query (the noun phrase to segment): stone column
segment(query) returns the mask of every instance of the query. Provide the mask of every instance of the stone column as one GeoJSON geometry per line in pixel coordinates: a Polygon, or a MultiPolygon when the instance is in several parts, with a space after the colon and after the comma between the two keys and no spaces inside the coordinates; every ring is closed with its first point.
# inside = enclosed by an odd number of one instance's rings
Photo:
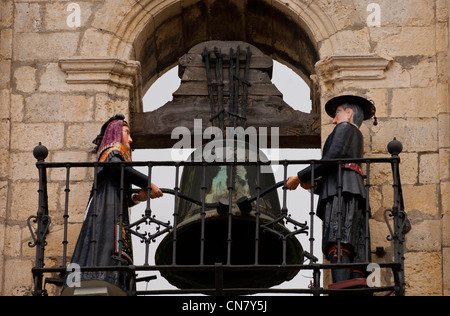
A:
{"type": "Polygon", "coordinates": [[[5,255],[7,251],[5,248],[5,243],[6,225],[8,213],[8,198],[10,185],[9,180],[9,145],[10,141],[11,91],[10,81],[11,77],[12,39],[13,28],[14,6],[13,1],[2,1],[0,4],[0,138],[2,141],[2,145],[0,148],[0,297],[4,292],[5,270],[5,255]]]}
{"type": "Polygon", "coordinates": [[[439,7],[437,9],[440,28],[444,38],[448,41],[443,40],[440,46],[442,52],[442,56],[447,58],[442,58],[442,71],[443,77],[440,84],[439,113],[440,130],[441,136],[439,156],[440,154],[440,185],[442,212],[443,264],[443,294],[446,296],[450,295],[450,204],[450,100],[449,96],[450,86],[450,80],[449,76],[450,66],[450,1],[443,0],[438,2],[439,7]]]}

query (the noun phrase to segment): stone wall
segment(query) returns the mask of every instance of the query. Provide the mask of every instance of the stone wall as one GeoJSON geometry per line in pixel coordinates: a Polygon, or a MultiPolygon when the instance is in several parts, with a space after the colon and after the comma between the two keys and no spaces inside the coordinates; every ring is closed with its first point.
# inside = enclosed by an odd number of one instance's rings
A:
{"type": "MultiPolygon", "coordinates": [[[[406,209],[414,227],[407,236],[406,271],[407,295],[450,295],[450,124],[448,68],[449,64],[449,2],[445,0],[312,0],[262,1],[280,15],[269,14],[271,10],[258,13],[255,0],[221,2],[226,10],[228,4],[242,21],[231,34],[239,38],[227,38],[227,32],[214,32],[210,17],[203,25],[199,37],[180,37],[177,21],[192,21],[195,13],[199,17],[208,16],[218,2],[214,0],[127,1],[115,0],[72,1],[80,6],[80,23],[78,27],[74,11],[68,10],[69,1],[21,0],[0,0],[0,135],[5,145],[0,148],[0,295],[30,295],[32,288],[31,268],[34,264],[34,250],[28,247],[30,236],[25,220],[37,210],[37,172],[32,150],[40,141],[51,151],[47,161],[91,161],[93,157],[91,142],[105,119],[118,112],[128,114],[142,111],[142,87],[146,88],[181,56],[174,43],[191,47],[205,40],[241,40],[249,42],[273,57],[294,66],[298,73],[302,72],[299,52],[307,36],[312,43],[319,59],[310,81],[319,87],[322,106],[332,96],[343,93],[363,94],[376,102],[380,124],[376,127],[369,122],[362,127],[366,140],[366,155],[375,157],[387,155],[386,144],[396,136],[403,144],[401,174],[406,209]],[[250,18],[259,15],[275,21],[283,16],[302,31],[293,51],[292,37],[282,37],[280,30],[273,29],[269,36],[250,28],[250,18]],[[375,11],[367,11],[371,2],[380,5],[380,20],[367,20],[375,11]],[[143,55],[143,46],[150,50],[154,45],[158,50],[143,55]],[[142,81],[141,68],[146,70],[145,82],[142,81]],[[159,56],[164,55],[164,63],[158,66],[159,56]]],[[[381,213],[392,206],[390,176],[380,171],[373,188],[372,213],[373,247],[382,246],[391,251],[385,237],[388,233],[381,213]]],[[[73,240],[79,229],[90,185],[91,173],[82,171],[73,174],[71,204],[73,208],[73,240]]],[[[53,170],[49,175],[49,201],[50,213],[60,219],[64,202],[63,170],[53,170]]],[[[50,230],[47,256],[54,265],[59,265],[61,221],[56,219],[50,230]]],[[[322,111],[322,141],[332,129],[331,121],[322,111]]]]}
{"type": "MultiPolygon", "coordinates": [[[[81,66],[76,60],[65,61],[65,57],[78,56],[82,33],[86,32],[85,28],[72,29],[67,26],[66,19],[70,12],[65,10],[69,2],[15,1],[1,1],[1,48],[0,52],[1,130],[2,139],[9,146],[1,148],[0,175],[0,267],[0,293],[6,295],[30,295],[32,288],[31,269],[34,265],[35,249],[27,247],[31,237],[27,225],[27,218],[37,212],[38,175],[32,150],[40,141],[51,151],[47,161],[92,161],[94,146],[91,142],[98,133],[102,123],[118,111],[128,116],[133,103],[130,89],[139,73],[139,65],[134,62],[123,62],[113,58],[95,58],[93,63],[85,59],[81,66]],[[95,70],[90,66],[95,63],[95,70]]],[[[64,208],[65,171],[60,169],[49,171],[49,211],[53,220],[48,237],[49,244],[46,255],[50,258],[46,266],[59,265],[62,252],[62,216],[64,208]]],[[[71,232],[69,247],[73,247],[84,215],[84,211],[92,180],[92,172],[75,170],[71,178],[71,220],[74,224],[71,232]]],[[[81,2],[82,21],[92,20],[92,10],[100,1],[81,2]]]]}

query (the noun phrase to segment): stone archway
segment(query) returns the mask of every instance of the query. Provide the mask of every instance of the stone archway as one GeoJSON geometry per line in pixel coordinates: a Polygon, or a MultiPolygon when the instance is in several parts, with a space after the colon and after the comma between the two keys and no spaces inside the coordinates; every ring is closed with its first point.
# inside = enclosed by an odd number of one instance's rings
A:
{"type": "Polygon", "coordinates": [[[109,44],[108,55],[126,59],[132,59],[141,61],[144,92],[162,73],[176,63],[177,59],[198,43],[210,40],[237,40],[247,42],[257,47],[267,55],[288,65],[309,83],[309,76],[314,73],[314,64],[320,59],[319,49],[329,53],[339,46],[335,37],[336,29],[332,21],[317,4],[311,2],[254,0],[236,1],[231,0],[211,1],[198,0],[184,1],[165,0],[157,4],[147,0],[135,5],[117,26],[114,40],[109,44]],[[225,10],[228,14],[222,14],[225,10]]]}
{"type": "MultiPolygon", "coordinates": [[[[309,140],[299,147],[320,147],[320,96],[318,86],[311,76],[315,74],[315,65],[319,60],[319,47],[330,47],[323,42],[334,42],[329,38],[335,31],[334,25],[322,10],[313,3],[268,1],[247,0],[243,1],[216,1],[193,0],[191,1],[164,1],[158,5],[150,1],[141,1],[138,7],[134,6],[118,25],[115,40],[110,43],[108,54],[124,59],[138,60],[141,66],[142,89],[144,93],[158,77],[177,64],[179,59],[197,44],[210,40],[239,41],[249,43],[266,55],[287,65],[295,72],[304,79],[311,89],[312,109],[312,118],[307,125],[311,129],[305,133],[309,140]]],[[[136,122],[143,123],[142,106],[135,106],[130,110],[136,122]]],[[[287,147],[297,147],[291,142],[286,142],[287,147]]],[[[297,132],[288,137],[299,136],[297,132]]],[[[298,126],[290,129],[295,130],[298,126]]]]}
{"type": "MultiPolygon", "coordinates": [[[[198,43],[213,40],[238,40],[251,44],[268,56],[287,65],[305,80],[311,88],[312,114],[321,115],[322,110],[320,106],[325,100],[337,93],[347,92],[347,87],[359,87],[359,80],[378,80],[383,78],[390,60],[359,50],[355,54],[352,49],[348,50],[339,42],[343,39],[329,15],[329,10],[319,3],[308,1],[247,0],[243,1],[229,0],[167,0],[160,2],[147,0],[136,3],[128,3],[122,7],[116,7],[117,3],[111,2],[112,8],[117,10],[117,17],[109,15],[98,15],[94,21],[95,27],[104,34],[100,41],[108,44],[97,50],[97,56],[109,57],[74,57],[60,60],[60,66],[67,74],[67,83],[96,84],[104,84],[112,101],[116,99],[127,100],[129,105],[126,115],[134,114],[136,118],[142,111],[142,96],[155,80],[176,64],[181,56],[198,43]]],[[[89,51],[87,44],[93,40],[85,40],[93,31],[86,31],[81,40],[80,53],[89,51]]],[[[313,125],[320,136],[320,129],[326,121],[313,125]]],[[[312,145],[320,148],[320,140],[312,145]]],[[[334,6],[334,12],[339,9],[334,6]]]]}
{"type": "MultiPolygon", "coordinates": [[[[125,60],[132,59],[141,62],[143,92],[147,90],[156,79],[176,64],[179,58],[198,43],[211,40],[226,40],[243,41],[255,46],[268,56],[287,65],[307,82],[313,90],[317,90],[309,77],[315,73],[314,66],[321,56],[330,53],[339,46],[334,35],[337,31],[333,22],[317,4],[311,2],[251,0],[239,1],[230,0],[222,1],[210,1],[200,0],[180,1],[166,0],[156,4],[152,1],[141,1],[133,6],[117,26],[114,37],[108,48],[107,56],[116,56],[125,60]],[[228,14],[222,14],[225,10],[228,14]]],[[[320,113],[318,98],[313,98],[313,112],[320,113]]]]}

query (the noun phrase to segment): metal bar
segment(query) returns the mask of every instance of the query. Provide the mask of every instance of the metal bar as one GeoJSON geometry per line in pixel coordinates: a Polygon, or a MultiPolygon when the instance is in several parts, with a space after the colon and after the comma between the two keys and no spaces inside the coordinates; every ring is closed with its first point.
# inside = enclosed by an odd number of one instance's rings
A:
{"type": "Polygon", "coordinates": [[[219,124],[219,128],[224,131],[224,117],[223,96],[223,56],[220,49],[214,48],[214,52],[216,56],[216,83],[218,91],[218,104],[219,124]]]}
{"type": "Polygon", "coordinates": [[[174,207],[173,222],[174,220],[173,229],[173,238],[172,242],[173,242],[172,263],[174,265],[176,265],[177,259],[176,261],[177,245],[177,234],[178,216],[179,216],[178,212],[179,196],[178,198],[179,192],[179,169],[180,167],[178,163],[176,166],[175,179],[174,196],[174,207]]]}
{"type": "Polygon", "coordinates": [[[119,234],[118,235],[118,259],[119,257],[118,264],[119,266],[122,265],[122,253],[123,239],[122,235],[123,227],[123,211],[125,200],[125,186],[124,188],[125,182],[125,167],[122,163],[121,167],[120,184],[120,209],[117,218],[116,218],[119,224],[119,231],[115,233],[119,234]]]}
{"type": "Polygon", "coordinates": [[[320,268],[316,267],[313,271],[313,288],[312,288],[314,297],[315,296],[319,296],[321,292],[320,281],[321,272],[320,268]]]}
{"type": "MultiPolygon", "coordinates": [[[[329,270],[337,268],[367,268],[367,263],[342,263],[340,264],[315,264],[311,265],[295,264],[283,265],[275,264],[271,265],[267,264],[251,265],[223,265],[224,271],[267,271],[276,269],[277,270],[313,270],[318,268],[322,270],[329,270]]],[[[179,265],[175,266],[171,265],[166,265],[140,266],[138,265],[133,268],[137,271],[198,271],[199,267],[195,265],[179,265]]],[[[127,271],[130,266],[91,266],[89,267],[80,267],[80,271],[127,271]]],[[[60,273],[66,271],[66,267],[52,267],[50,268],[32,268],[32,271],[38,273],[60,273]]],[[[390,262],[381,262],[377,264],[384,269],[401,269],[401,263],[390,262]]],[[[213,264],[208,264],[201,267],[201,271],[213,271],[217,267],[213,264]]]]}
{"type": "MultiPolygon", "coordinates": [[[[293,265],[225,265],[219,264],[201,266],[203,271],[215,271],[216,279],[216,286],[212,289],[194,289],[150,291],[139,291],[133,294],[140,295],[153,295],[166,293],[179,294],[208,294],[212,295],[223,294],[229,295],[234,294],[280,293],[290,293],[319,295],[322,294],[341,293],[354,294],[371,292],[373,293],[391,291],[395,290],[397,286],[387,286],[378,288],[347,290],[328,290],[321,288],[319,283],[321,270],[339,268],[365,268],[365,264],[323,264],[303,265],[299,264],[293,265]],[[220,278],[223,277],[223,271],[265,271],[274,270],[313,270],[313,274],[316,281],[313,287],[308,289],[299,289],[295,288],[289,289],[272,289],[250,288],[240,289],[234,288],[232,289],[221,286],[220,278]]],[[[199,267],[191,265],[181,265],[177,266],[170,265],[166,266],[128,266],[88,267],[82,267],[80,272],[91,271],[127,271],[133,273],[137,271],[198,271],[199,267]]],[[[33,269],[33,274],[64,272],[66,268],[60,267],[47,268],[33,269]]],[[[380,268],[390,268],[397,271],[401,265],[394,263],[380,263],[380,268]]]]}
{"type": "MultiPolygon", "coordinates": [[[[283,165],[284,167],[284,173],[283,180],[284,178],[283,195],[283,204],[281,212],[281,216],[287,216],[288,211],[287,208],[287,189],[286,184],[288,176],[287,173],[288,163],[285,161],[283,165]]],[[[282,265],[286,265],[287,263],[286,242],[287,244],[287,241],[285,235],[282,239],[283,252],[282,261],[282,265]]]]}
{"type": "MultiPolygon", "coordinates": [[[[254,288],[247,288],[243,289],[235,288],[231,288],[223,289],[223,295],[228,296],[259,294],[308,294],[316,296],[320,296],[320,294],[335,294],[352,295],[389,292],[395,289],[391,286],[385,286],[387,287],[373,288],[347,289],[341,289],[339,290],[318,288],[318,290],[314,289],[284,289],[272,288],[268,289],[254,288]]],[[[164,290],[142,291],[138,291],[136,295],[173,295],[196,294],[216,295],[216,289],[186,289],[184,290],[164,290]]]]}
{"type": "Polygon", "coordinates": [[[97,203],[98,185],[98,163],[94,163],[94,182],[92,191],[93,197],[92,195],[93,211],[92,215],[93,223],[93,227],[91,243],[92,259],[91,264],[93,267],[96,263],[96,253],[97,237],[96,226],[98,214],[97,215],[98,209],[97,203]]]}
{"type": "MultiPolygon", "coordinates": [[[[46,167],[44,166],[38,166],[39,177],[38,200],[38,209],[36,219],[37,224],[36,241],[35,239],[36,253],[35,268],[42,268],[46,265],[44,263],[45,245],[45,237],[48,226],[47,223],[48,219],[48,205],[46,199],[47,184],[46,167]]],[[[34,287],[33,296],[40,296],[45,295],[43,288],[43,274],[38,272],[33,274],[34,278],[34,287]]]]}
{"type": "MultiPolygon", "coordinates": [[[[188,201],[199,206],[202,206],[202,202],[189,197],[178,192],[177,195],[174,189],[160,188],[160,190],[164,193],[170,194],[175,196],[176,194],[177,196],[177,197],[188,201]]],[[[219,205],[219,203],[205,203],[205,208],[217,208],[219,205]]],[[[131,190],[134,191],[136,190],[131,190]]]]}
{"type": "Polygon", "coordinates": [[[260,193],[261,189],[260,182],[260,177],[261,167],[259,163],[257,163],[257,167],[256,188],[256,201],[255,222],[255,264],[256,266],[259,262],[259,248],[260,234],[259,236],[260,230],[260,193]]]}
{"type": "MultiPolygon", "coordinates": [[[[120,165],[138,167],[146,167],[149,162],[147,161],[137,161],[133,162],[85,162],[81,163],[73,162],[68,163],[66,162],[61,163],[55,162],[37,162],[36,167],[43,166],[46,168],[65,168],[69,163],[71,168],[93,167],[96,164],[101,167],[120,167],[120,165]]],[[[308,164],[314,163],[328,165],[336,165],[336,163],[344,161],[341,159],[329,159],[319,160],[315,159],[305,160],[290,160],[286,159],[285,161],[289,164],[293,165],[308,164]]],[[[177,163],[181,166],[202,166],[204,162],[188,161],[175,162],[173,161],[151,161],[152,165],[156,167],[172,166],[173,168],[177,163]]],[[[393,160],[398,160],[398,158],[371,158],[370,160],[371,164],[378,163],[387,163],[392,164],[393,160]]],[[[366,163],[368,160],[367,158],[354,158],[350,159],[345,159],[345,163],[366,163]]],[[[256,163],[252,161],[237,161],[232,163],[235,165],[251,166],[256,163]]],[[[208,162],[208,166],[223,166],[224,162],[216,162],[208,162]]],[[[263,165],[271,165],[271,161],[257,161],[263,165]]]]}
{"type": "Polygon", "coordinates": [[[215,126],[213,117],[216,117],[215,106],[213,91],[213,85],[211,77],[210,62],[210,54],[206,47],[204,49],[203,56],[203,60],[205,63],[206,73],[208,85],[208,92],[210,101],[211,113],[211,118],[210,120],[213,126],[215,126]]]}
{"type": "MultiPolygon", "coordinates": [[[[233,71],[234,65],[234,53],[233,48],[230,48],[229,67],[229,113],[233,113],[235,112],[234,107],[234,101],[235,103],[234,96],[234,69],[233,71]]],[[[234,116],[230,114],[229,117],[229,125],[230,127],[234,127],[235,116],[234,118],[234,116]]]]}
{"type": "Polygon", "coordinates": [[[283,181],[284,181],[283,188],[283,200],[282,204],[281,215],[287,215],[287,188],[286,184],[287,180],[287,174],[288,162],[285,160],[283,163],[284,170],[283,181]]]}
{"type": "Polygon", "coordinates": [[[243,96],[241,112],[241,126],[243,127],[245,126],[246,118],[247,99],[248,91],[248,87],[250,84],[248,83],[249,71],[251,55],[250,47],[247,47],[246,56],[246,63],[244,75],[243,90],[243,96]]]}
{"type": "Polygon", "coordinates": [[[232,209],[232,197],[234,189],[233,184],[233,168],[231,165],[227,167],[228,179],[228,192],[229,196],[228,207],[228,221],[227,242],[227,264],[231,264],[231,258],[232,236],[232,216],[233,218],[232,209]]]}
{"type": "Polygon", "coordinates": [[[370,226],[369,222],[370,216],[370,189],[371,185],[370,180],[370,161],[367,161],[366,166],[366,186],[365,184],[366,192],[366,197],[365,224],[365,261],[367,262],[371,262],[370,257],[370,226]]]}
{"type": "Polygon", "coordinates": [[[223,279],[224,281],[223,271],[223,267],[222,263],[216,263],[215,266],[215,296],[223,296],[224,294],[224,286],[223,279]]]}
{"type": "Polygon", "coordinates": [[[203,163],[202,173],[202,177],[201,198],[202,202],[201,211],[201,226],[200,247],[200,265],[204,265],[204,259],[205,237],[205,221],[206,213],[205,209],[206,189],[206,163],[203,163]]]}
{"type": "Polygon", "coordinates": [[[147,190],[147,198],[146,203],[145,216],[148,218],[150,218],[152,213],[151,208],[151,194],[152,190],[151,185],[152,171],[153,165],[150,161],[147,166],[148,168],[147,190]]]}
{"type": "Polygon", "coordinates": [[[149,265],[149,258],[150,246],[151,242],[150,238],[145,238],[145,236],[142,236],[141,238],[145,243],[145,258],[144,265],[149,265]]]}
{"type": "MultiPolygon", "coordinates": [[[[396,295],[401,296],[405,296],[405,287],[406,285],[404,275],[404,256],[403,241],[399,239],[403,239],[402,231],[403,227],[401,227],[399,218],[401,210],[400,209],[402,200],[401,191],[401,186],[399,172],[398,159],[394,159],[392,162],[393,182],[394,194],[394,203],[393,207],[394,223],[394,232],[393,236],[394,240],[394,261],[401,264],[400,269],[394,272],[396,281],[396,295]]],[[[398,156],[394,156],[392,157],[398,158],[398,156]]]]}
{"type": "MultiPolygon", "coordinates": [[[[271,186],[263,189],[259,194],[259,198],[261,198],[271,192],[281,187],[285,184],[285,180],[278,182],[271,186]]],[[[256,195],[248,199],[248,202],[251,203],[256,201],[257,200],[257,196],[256,195]]],[[[260,166],[260,162],[258,162],[259,167],[260,166]]]]}
{"type": "Polygon", "coordinates": [[[130,296],[136,296],[136,272],[135,267],[136,266],[132,265],[127,266],[129,267],[128,273],[130,277],[129,282],[128,291],[127,295],[130,296]]]}
{"type": "Polygon", "coordinates": [[[66,169],[66,177],[65,198],[65,203],[63,219],[64,219],[63,230],[64,230],[63,243],[62,241],[63,247],[63,251],[62,266],[67,266],[67,247],[68,241],[67,239],[68,231],[69,205],[69,197],[70,189],[69,185],[70,177],[70,165],[68,165],[66,169]]]}
{"type": "MultiPolygon", "coordinates": [[[[147,191],[147,197],[145,213],[145,217],[146,219],[150,219],[152,214],[151,207],[151,197],[152,187],[151,189],[152,170],[153,166],[151,162],[148,165],[148,170],[147,191]]],[[[145,241],[146,248],[145,251],[145,261],[144,265],[148,265],[149,259],[150,245],[151,241],[150,238],[146,238],[145,241]]]]}
{"type": "MultiPolygon", "coordinates": [[[[314,219],[315,215],[314,208],[314,203],[315,183],[314,185],[315,177],[314,171],[315,169],[315,165],[314,161],[311,165],[311,176],[310,203],[310,214],[309,212],[310,218],[310,239],[309,237],[310,245],[310,253],[313,258],[314,256],[314,240],[315,242],[314,233],[314,219]]],[[[311,262],[312,264],[312,259],[311,262]]]]}
{"type": "MultiPolygon", "coordinates": [[[[235,86],[234,91],[235,96],[234,99],[234,107],[232,112],[233,114],[237,114],[238,113],[239,103],[239,96],[240,80],[239,82],[240,74],[240,46],[237,47],[236,56],[236,61],[234,78],[234,82],[235,86]]],[[[236,120],[237,122],[237,117],[235,117],[235,121],[234,122],[233,127],[237,127],[236,120]]]]}
{"type": "Polygon", "coordinates": [[[399,185],[397,181],[397,165],[396,161],[392,161],[393,178],[394,200],[394,204],[392,209],[394,217],[394,233],[392,237],[394,238],[394,254],[395,262],[400,262],[399,251],[399,245],[398,240],[399,242],[398,234],[399,230],[398,228],[399,224],[398,224],[399,202],[399,185]]]}
{"type": "Polygon", "coordinates": [[[337,244],[337,255],[338,259],[337,262],[341,264],[341,242],[342,236],[341,232],[342,228],[342,205],[343,207],[342,198],[342,188],[343,190],[342,183],[342,161],[339,161],[338,164],[338,210],[337,214],[338,220],[337,244]]]}

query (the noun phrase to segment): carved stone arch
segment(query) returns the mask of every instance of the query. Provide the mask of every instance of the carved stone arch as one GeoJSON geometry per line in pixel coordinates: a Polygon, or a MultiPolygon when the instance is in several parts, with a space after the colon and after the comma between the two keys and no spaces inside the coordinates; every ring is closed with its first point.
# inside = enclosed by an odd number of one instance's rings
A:
{"type": "MultiPolygon", "coordinates": [[[[165,20],[170,19],[183,11],[184,8],[188,8],[202,3],[206,5],[207,1],[201,0],[165,0],[156,2],[151,0],[142,0],[135,3],[125,16],[118,24],[115,33],[115,38],[110,43],[108,50],[109,56],[116,56],[123,59],[132,59],[136,57],[136,52],[139,45],[139,41],[149,34],[153,33],[158,26],[165,20]]],[[[308,35],[317,48],[320,46],[325,46],[329,47],[329,51],[333,51],[339,47],[338,40],[332,36],[338,31],[332,19],[313,1],[305,0],[299,1],[287,0],[263,0],[261,1],[254,1],[255,5],[260,7],[264,4],[270,6],[283,13],[290,19],[295,21],[308,35]]],[[[245,7],[248,3],[252,3],[252,0],[233,1],[220,1],[224,3],[240,3],[240,7],[245,7]]],[[[319,52],[321,58],[325,57],[319,52]]],[[[216,1],[208,1],[213,4],[216,1]]]]}
{"type": "MultiPolygon", "coordinates": [[[[315,73],[314,64],[322,58],[320,50],[332,51],[336,45],[336,27],[326,13],[313,1],[247,0],[243,1],[229,0],[213,1],[197,0],[181,1],[167,0],[158,2],[145,0],[135,4],[118,24],[115,32],[115,36],[108,49],[108,56],[116,56],[124,60],[133,59],[141,62],[144,93],[156,79],[176,64],[177,59],[198,43],[210,40],[230,40],[247,42],[259,48],[267,55],[287,65],[305,80],[309,84],[311,84],[311,75],[315,73]]],[[[316,106],[313,110],[318,112],[318,102],[313,102],[316,106]]]]}
{"type": "MultiPolygon", "coordinates": [[[[339,41],[341,36],[325,8],[311,0],[167,0],[159,1],[144,0],[133,3],[129,2],[120,7],[107,8],[118,11],[116,24],[112,15],[103,11],[94,18],[94,25],[109,39],[106,57],[75,57],[60,60],[60,66],[67,75],[66,83],[101,84],[106,86],[108,93],[123,97],[129,94],[129,108],[126,114],[136,118],[143,115],[142,97],[154,81],[171,68],[177,64],[179,59],[194,46],[211,40],[230,41],[241,41],[254,46],[267,56],[287,65],[307,82],[311,88],[312,114],[320,116],[322,112],[321,104],[334,95],[345,92],[349,94],[347,87],[355,87],[361,82],[383,79],[390,59],[364,53],[353,55],[338,55],[343,51],[339,41]]],[[[304,136],[320,133],[321,125],[319,119],[304,136]]],[[[306,141],[301,146],[320,147],[320,135],[317,142],[306,141]]],[[[290,132],[288,139],[299,135],[290,132]]],[[[289,142],[289,147],[296,147],[295,143],[289,142]]],[[[83,36],[88,36],[88,31],[83,36]]]]}
{"type": "MultiPolygon", "coordinates": [[[[109,43],[108,55],[117,57],[122,60],[135,60],[141,63],[142,91],[145,92],[158,77],[177,64],[179,58],[197,44],[211,40],[236,41],[243,41],[256,47],[268,56],[287,65],[310,85],[313,104],[313,114],[320,115],[320,94],[315,78],[315,65],[320,59],[320,47],[329,48],[336,44],[333,35],[337,31],[332,21],[323,10],[311,1],[247,0],[243,1],[231,0],[193,0],[177,1],[171,0],[157,1],[143,0],[133,6],[117,25],[114,40],[109,43]]],[[[131,110],[136,119],[139,115],[139,106],[131,110]]],[[[320,131],[320,124],[314,124],[315,131],[311,131],[311,135],[320,131]]],[[[307,146],[320,147],[320,135],[317,141],[307,146]]],[[[295,147],[292,143],[289,147],[295,147]]]]}

